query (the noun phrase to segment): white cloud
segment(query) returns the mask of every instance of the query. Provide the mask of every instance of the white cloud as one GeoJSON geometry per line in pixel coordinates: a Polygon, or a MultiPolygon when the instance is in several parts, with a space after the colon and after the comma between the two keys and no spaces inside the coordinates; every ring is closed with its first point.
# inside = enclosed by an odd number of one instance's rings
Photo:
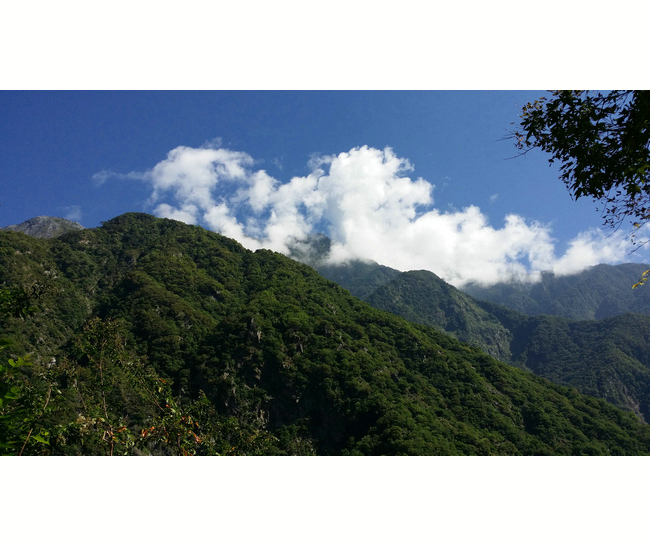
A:
{"type": "Polygon", "coordinates": [[[199,148],[193,148],[180,146],[169,152],[167,158],[145,173],[142,177],[153,185],[152,202],[157,201],[162,194],[169,191],[173,191],[175,199],[186,205],[193,205],[206,212],[216,204],[212,197],[213,190],[220,183],[245,179],[247,175],[247,168],[253,164],[252,158],[243,152],[235,152],[225,149],[206,146],[199,148]]]}
{"type": "Polygon", "coordinates": [[[164,203],[157,206],[154,212],[157,216],[184,222],[192,225],[197,223],[197,214],[198,210],[196,206],[192,205],[185,205],[180,209],[175,208],[167,204],[164,203]]]}
{"type": "Polygon", "coordinates": [[[553,262],[551,268],[553,272],[559,275],[565,275],[577,273],[586,267],[602,263],[608,263],[613,264],[622,262],[624,255],[630,250],[630,240],[622,232],[618,231],[614,234],[606,235],[600,230],[591,230],[582,233],[570,242],[569,247],[563,256],[553,262]]]}
{"type": "Polygon", "coordinates": [[[119,174],[111,172],[112,171],[103,170],[96,173],[92,176],[92,181],[96,188],[103,185],[105,181],[111,178],[120,176],[119,174]]]}
{"type": "MultiPolygon", "coordinates": [[[[434,207],[434,186],[422,178],[412,179],[413,166],[388,148],[381,150],[364,146],[333,156],[313,156],[309,162],[311,174],[281,182],[262,170],[253,170],[254,160],[249,154],[223,149],[211,144],[199,148],[179,147],[169,152],[168,157],[144,173],[134,172],[119,176],[148,182],[152,189],[151,202],[155,215],[202,225],[235,239],[250,249],[267,248],[287,254],[290,242],[320,231],[332,238],[331,262],[342,262],[353,258],[370,259],[399,270],[428,269],[456,286],[470,281],[493,283],[514,278],[535,279],[541,271],[551,270],[559,274],[575,273],[591,264],[623,262],[630,245],[621,235],[606,236],[597,231],[588,231],[575,238],[564,255],[556,258],[550,227],[513,214],[506,216],[501,227],[494,227],[477,206],[443,211],[434,207]]],[[[102,171],[95,180],[104,180],[112,174],[102,171]]]]}
{"type": "Polygon", "coordinates": [[[61,209],[64,213],[64,218],[73,221],[79,222],[82,218],[83,213],[80,205],[73,205],[65,207],[61,209]]]}

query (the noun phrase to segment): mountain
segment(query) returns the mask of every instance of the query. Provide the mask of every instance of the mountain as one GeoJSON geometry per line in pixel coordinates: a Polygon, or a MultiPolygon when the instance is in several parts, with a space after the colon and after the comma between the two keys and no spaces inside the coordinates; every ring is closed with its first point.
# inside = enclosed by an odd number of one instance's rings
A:
{"type": "Polygon", "coordinates": [[[476,300],[427,271],[412,271],[399,274],[390,282],[377,288],[365,299],[373,306],[393,313],[413,322],[428,325],[466,342],[511,365],[527,369],[556,383],[572,386],[586,394],[606,399],[617,407],[632,411],[643,420],[650,419],[650,316],[630,313],[598,321],[576,321],[548,315],[528,316],[494,303],[476,300]]]}
{"type": "Polygon", "coordinates": [[[301,240],[294,240],[289,246],[289,256],[293,259],[308,265],[315,269],[324,277],[339,284],[359,298],[364,299],[378,287],[387,283],[400,273],[400,271],[381,265],[373,261],[352,260],[339,264],[334,264],[327,261],[331,248],[331,240],[326,236],[320,233],[310,235],[301,240]]]}
{"type": "Polygon", "coordinates": [[[69,232],[83,229],[84,228],[80,223],[57,217],[43,216],[39,216],[30,219],[20,224],[8,226],[0,229],[21,232],[36,238],[53,238],[69,232]]]}
{"type": "Polygon", "coordinates": [[[529,315],[554,315],[576,320],[599,320],[626,313],[638,313],[650,315],[650,287],[631,288],[639,280],[643,272],[648,269],[648,265],[628,263],[614,266],[602,264],[590,268],[578,274],[566,276],[558,276],[548,272],[543,273],[538,283],[526,283],[514,282],[497,284],[489,287],[473,284],[463,287],[463,291],[475,298],[500,304],[529,315]]]}
{"type": "Polygon", "coordinates": [[[381,265],[373,261],[369,261],[353,260],[342,264],[322,264],[312,265],[322,276],[337,283],[349,291],[355,296],[364,300],[374,292],[379,287],[387,284],[393,279],[400,274],[400,271],[381,265]]]}
{"type": "Polygon", "coordinates": [[[650,316],[630,313],[598,321],[577,321],[546,315],[531,317],[514,316],[499,306],[478,303],[498,317],[513,335],[510,364],[523,367],[554,382],[569,385],[586,394],[602,398],[622,409],[632,411],[644,421],[650,420],[650,316]]]}
{"type": "MultiPolygon", "coordinates": [[[[650,315],[650,287],[633,288],[649,265],[628,263],[619,265],[599,264],[574,275],[558,276],[551,272],[543,272],[539,281],[535,283],[514,281],[487,286],[476,283],[470,283],[462,287],[461,291],[476,299],[496,303],[528,315],[553,315],[575,320],[600,320],[613,316],[631,313],[650,315]]],[[[365,300],[379,287],[385,285],[397,276],[400,272],[372,261],[353,260],[340,264],[327,264],[327,257],[330,251],[331,241],[323,234],[316,234],[294,244],[290,250],[290,256],[315,268],[322,275],[349,290],[356,296],[365,300]]]]}
{"type": "Polygon", "coordinates": [[[39,239],[9,231],[0,231],[0,276],[2,308],[25,303],[24,315],[1,319],[2,370],[0,380],[0,442],[7,453],[62,454],[167,454],[200,453],[362,455],[470,454],[535,455],[580,454],[650,454],[650,426],[607,403],[506,364],[433,329],[371,307],[305,265],[264,249],[253,253],[233,241],[195,226],[141,214],[124,214],[96,228],[77,231],[52,239],[39,239]]]}
{"type": "Polygon", "coordinates": [[[493,315],[478,305],[474,299],[448,284],[430,271],[410,271],[401,273],[389,282],[375,289],[366,299],[370,305],[398,315],[412,322],[428,325],[453,336],[463,342],[479,347],[491,356],[510,363],[512,356],[510,345],[513,339],[512,333],[493,315]]]}

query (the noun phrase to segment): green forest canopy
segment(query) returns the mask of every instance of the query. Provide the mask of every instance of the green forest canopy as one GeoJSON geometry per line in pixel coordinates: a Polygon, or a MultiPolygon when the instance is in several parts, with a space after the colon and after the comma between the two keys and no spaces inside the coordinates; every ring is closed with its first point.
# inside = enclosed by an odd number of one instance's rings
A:
{"type": "Polygon", "coordinates": [[[3,320],[2,335],[12,343],[3,350],[4,380],[15,394],[2,404],[3,445],[8,453],[60,454],[390,454],[647,454],[650,450],[650,427],[601,400],[588,397],[502,363],[443,334],[370,307],[307,266],[266,250],[252,253],[231,240],[197,227],[140,214],[123,214],[99,228],[73,232],[56,239],[39,240],[14,232],[0,232],[0,283],[12,290],[33,283],[49,283],[52,292],[38,299],[39,311],[25,318],[3,320]],[[29,364],[11,365],[9,360],[26,356],[29,364]]]}

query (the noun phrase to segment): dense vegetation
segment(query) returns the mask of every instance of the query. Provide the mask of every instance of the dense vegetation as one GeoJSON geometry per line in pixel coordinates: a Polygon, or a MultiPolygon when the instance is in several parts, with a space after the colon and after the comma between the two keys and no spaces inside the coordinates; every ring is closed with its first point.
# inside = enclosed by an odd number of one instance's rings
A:
{"type": "Polygon", "coordinates": [[[379,287],[387,284],[401,273],[399,271],[376,263],[371,261],[363,261],[356,260],[337,265],[333,264],[319,264],[314,266],[322,276],[341,285],[348,290],[355,296],[365,300],[379,287]]]}
{"type": "Polygon", "coordinates": [[[650,428],[630,413],[508,365],[427,326],[415,324],[367,305],[305,265],[269,251],[250,252],[231,240],[197,227],[140,214],[126,214],[104,224],[101,228],[72,232],[55,239],[40,240],[15,232],[0,232],[0,283],[3,287],[1,333],[3,341],[0,395],[0,441],[6,454],[507,454],[650,454],[650,428]]]}
{"type": "MultiPolygon", "coordinates": [[[[551,272],[542,272],[540,281],[530,283],[514,281],[487,286],[475,283],[466,284],[460,290],[475,299],[496,303],[528,315],[553,315],[576,320],[599,320],[628,313],[650,314],[650,287],[633,288],[648,265],[628,263],[614,266],[602,264],[591,267],[578,274],[563,276],[556,275],[551,272]]],[[[312,265],[325,277],[338,283],[358,297],[366,301],[381,287],[388,284],[401,273],[397,270],[380,265],[372,261],[353,261],[338,265],[331,265],[300,259],[312,265]]]]}
{"type": "Polygon", "coordinates": [[[650,316],[631,313],[598,321],[574,321],[564,318],[545,315],[531,317],[493,303],[476,300],[451,286],[430,272],[424,271],[402,272],[389,283],[377,289],[366,298],[371,305],[392,312],[411,321],[428,325],[451,334],[460,340],[477,346],[497,358],[509,364],[527,369],[554,382],[569,385],[588,395],[604,398],[618,407],[635,412],[642,419],[650,419],[650,316]]]}
{"type": "Polygon", "coordinates": [[[379,287],[371,294],[367,296],[366,301],[375,307],[394,313],[410,321],[431,326],[452,335],[461,341],[477,346],[495,358],[509,362],[512,356],[510,346],[513,339],[512,333],[494,316],[478,305],[475,300],[444,281],[431,272],[425,271],[408,271],[400,274],[387,284],[379,287]]]}
{"type": "Polygon", "coordinates": [[[554,315],[575,320],[602,319],[631,312],[650,315],[650,287],[632,288],[648,265],[628,263],[614,266],[601,264],[590,268],[578,274],[565,276],[557,276],[552,273],[543,273],[538,283],[502,283],[487,287],[473,284],[464,287],[463,291],[475,298],[500,304],[529,315],[554,315]]]}

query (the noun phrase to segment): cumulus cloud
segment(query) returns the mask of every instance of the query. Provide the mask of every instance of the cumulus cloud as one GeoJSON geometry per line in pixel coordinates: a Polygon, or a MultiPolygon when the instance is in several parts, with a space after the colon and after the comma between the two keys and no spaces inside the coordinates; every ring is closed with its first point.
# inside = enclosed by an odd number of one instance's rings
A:
{"type": "Polygon", "coordinates": [[[565,254],[552,262],[551,269],[555,274],[562,275],[573,274],[579,272],[586,267],[602,263],[617,263],[623,260],[630,247],[630,239],[620,232],[607,236],[601,230],[591,230],[582,233],[572,240],[565,254]]]}
{"type": "Polygon", "coordinates": [[[331,238],[330,263],[341,263],[353,259],[369,259],[400,270],[428,269],[458,287],[470,281],[489,284],[512,279],[530,280],[549,270],[562,274],[576,273],[591,264],[622,262],[630,246],[621,234],[606,236],[598,231],[585,232],[573,240],[564,254],[556,257],[553,237],[549,227],[514,214],[507,215],[500,227],[493,226],[477,206],[442,211],[434,206],[434,185],[421,178],[412,178],[413,167],[407,159],[399,157],[389,148],[379,149],[363,146],[332,156],[314,156],[309,163],[311,173],[282,182],[262,170],[254,170],[255,161],[250,155],[222,148],[213,143],[200,148],[178,147],[169,152],[168,157],[147,171],[116,175],[103,170],[94,181],[104,181],[111,175],[148,182],[152,190],[149,202],[158,216],[201,225],[235,239],[250,249],[266,248],[288,254],[291,246],[320,231],[331,238]]]}

